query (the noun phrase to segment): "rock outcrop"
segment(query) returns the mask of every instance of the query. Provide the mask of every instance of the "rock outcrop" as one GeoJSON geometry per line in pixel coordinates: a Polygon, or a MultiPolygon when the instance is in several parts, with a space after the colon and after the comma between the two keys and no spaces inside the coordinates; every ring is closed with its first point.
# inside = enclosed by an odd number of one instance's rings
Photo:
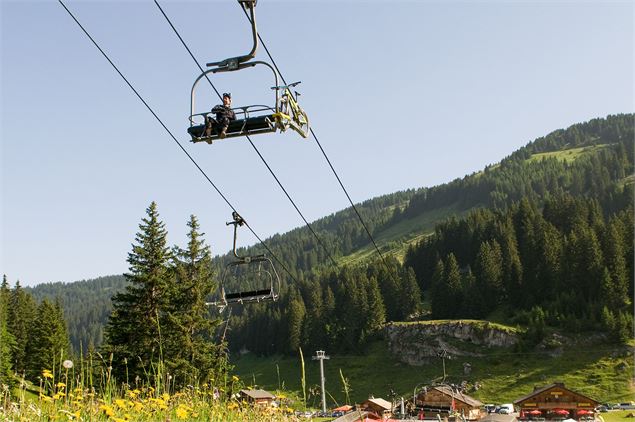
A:
{"type": "Polygon", "coordinates": [[[515,330],[483,321],[428,321],[416,323],[390,323],[386,325],[384,333],[388,342],[389,349],[400,361],[412,365],[422,365],[427,363],[433,358],[438,358],[443,351],[452,356],[482,356],[484,348],[508,348],[514,346],[519,340],[515,330]]]}

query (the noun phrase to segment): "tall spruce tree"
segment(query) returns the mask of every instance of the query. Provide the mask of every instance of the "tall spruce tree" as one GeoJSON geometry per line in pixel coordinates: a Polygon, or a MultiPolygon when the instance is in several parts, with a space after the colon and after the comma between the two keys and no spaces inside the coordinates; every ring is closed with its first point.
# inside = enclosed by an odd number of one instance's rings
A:
{"type": "Polygon", "coordinates": [[[36,310],[37,306],[32,296],[22,288],[19,281],[17,281],[15,287],[12,291],[10,296],[8,314],[8,328],[15,341],[12,353],[13,363],[13,370],[19,374],[25,374],[27,367],[27,346],[30,340],[30,330],[36,315],[36,310]]]}
{"type": "Polygon", "coordinates": [[[15,341],[8,328],[8,320],[9,314],[8,309],[10,297],[10,291],[6,275],[3,275],[3,280],[0,289],[0,385],[8,385],[12,388],[14,385],[12,371],[12,348],[15,347],[15,341]]]}
{"type": "Polygon", "coordinates": [[[292,353],[296,352],[302,344],[302,329],[306,313],[306,309],[301,295],[294,289],[290,291],[289,304],[287,312],[288,333],[288,337],[289,352],[292,353]]]}
{"type": "Polygon", "coordinates": [[[45,298],[39,305],[37,309],[37,315],[30,330],[30,339],[27,348],[27,377],[32,380],[36,380],[39,375],[44,369],[55,370],[61,362],[69,357],[69,346],[70,344],[63,310],[59,298],[54,304],[45,298]]]}
{"type": "Polygon", "coordinates": [[[147,371],[162,358],[162,341],[160,323],[166,307],[169,274],[168,263],[171,256],[167,243],[167,232],[164,227],[164,223],[160,221],[156,203],[152,202],[146,211],[147,217],[142,220],[131,251],[128,256],[129,272],[125,276],[129,282],[126,290],[112,297],[113,311],[106,326],[104,352],[113,354],[113,372],[120,380],[131,381],[124,376],[144,376],[144,367],[147,371]]]}
{"type": "Polygon", "coordinates": [[[165,347],[164,352],[168,369],[178,382],[193,384],[197,381],[203,383],[214,377],[225,367],[220,346],[214,343],[213,336],[221,320],[209,318],[209,309],[205,303],[206,299],[216,288],[215,276],[212,265],[210,249],[203,240],[204,233],[199,232],[200,227],[197,219],[193,214],[187,224],[189,228],[188,237],[189,241],[186,249],[173,247],[173,282],[171,286],[163,333],[165,347]]]}

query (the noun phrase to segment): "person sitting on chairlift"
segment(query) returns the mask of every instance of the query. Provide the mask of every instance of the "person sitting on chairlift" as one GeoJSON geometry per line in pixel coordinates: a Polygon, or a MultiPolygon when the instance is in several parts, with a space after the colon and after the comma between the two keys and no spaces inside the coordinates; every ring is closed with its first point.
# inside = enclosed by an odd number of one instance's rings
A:
{"type": "Polygon", "coordinates": [[[223,105],[217,105],[212,109],[212,113],[215,113],[215,119],[208,115],[206,119],[206,123],[205,136],[211,136],[214,126],[220,139],[222,139],[226,137],[228,127],[231,121],[235,120],[236,116],[234,112],[231,108],[231,93],[223,93],[223,105]]]}

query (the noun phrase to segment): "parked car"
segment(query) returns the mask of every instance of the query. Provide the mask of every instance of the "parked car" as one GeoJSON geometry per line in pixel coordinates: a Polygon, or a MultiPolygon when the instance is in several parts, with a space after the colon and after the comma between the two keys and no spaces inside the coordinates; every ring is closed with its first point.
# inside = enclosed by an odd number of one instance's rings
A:
{"type": "Polygon", "coordinates": [[[595,408],[596,413],[597,412],[608,412],[609,409],[610,408],[605,405],[601,405],[595,408]]]}
{"type": "Polygon", "coordinates": [[[498,407],[497,413],[502,414],[510,414],[514,412],[514,409],[513,404],[503,404],[499,406],[498,407]]]}
{"type": "Polygon", "coordinates": [[[635,408],[635,402],[622,402],[624,403],[619,403],[617,406],[618,409],[623,410],[634,410],[635,408]]]}
{"type": "Polygon", "coordinates": [[[493,404],[485,404],[483,407],[485,411],[487,411],[488,415],[490,413],[494,413],[496,409],[497,406],[493,404]]]}
{"type": "Polygon", "coordinates": [[[331,417],[339,417],[344,415],[344,412],[342,411],[334,411],[333,413],[332,411],[331,417]]]}

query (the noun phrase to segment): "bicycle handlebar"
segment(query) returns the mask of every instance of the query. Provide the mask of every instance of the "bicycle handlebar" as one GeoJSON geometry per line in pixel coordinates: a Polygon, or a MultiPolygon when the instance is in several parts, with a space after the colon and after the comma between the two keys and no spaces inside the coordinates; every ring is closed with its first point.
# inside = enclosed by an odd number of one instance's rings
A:
{"type": "Polygon", "coordinates": [[[271,87],[272,90],[285,89],[291,88],[296,86],[300,84],[302,82],[300,81],[296,81],[298,82],[294,82],[287,85],[283,85],[275,86],[271,87]]]}

